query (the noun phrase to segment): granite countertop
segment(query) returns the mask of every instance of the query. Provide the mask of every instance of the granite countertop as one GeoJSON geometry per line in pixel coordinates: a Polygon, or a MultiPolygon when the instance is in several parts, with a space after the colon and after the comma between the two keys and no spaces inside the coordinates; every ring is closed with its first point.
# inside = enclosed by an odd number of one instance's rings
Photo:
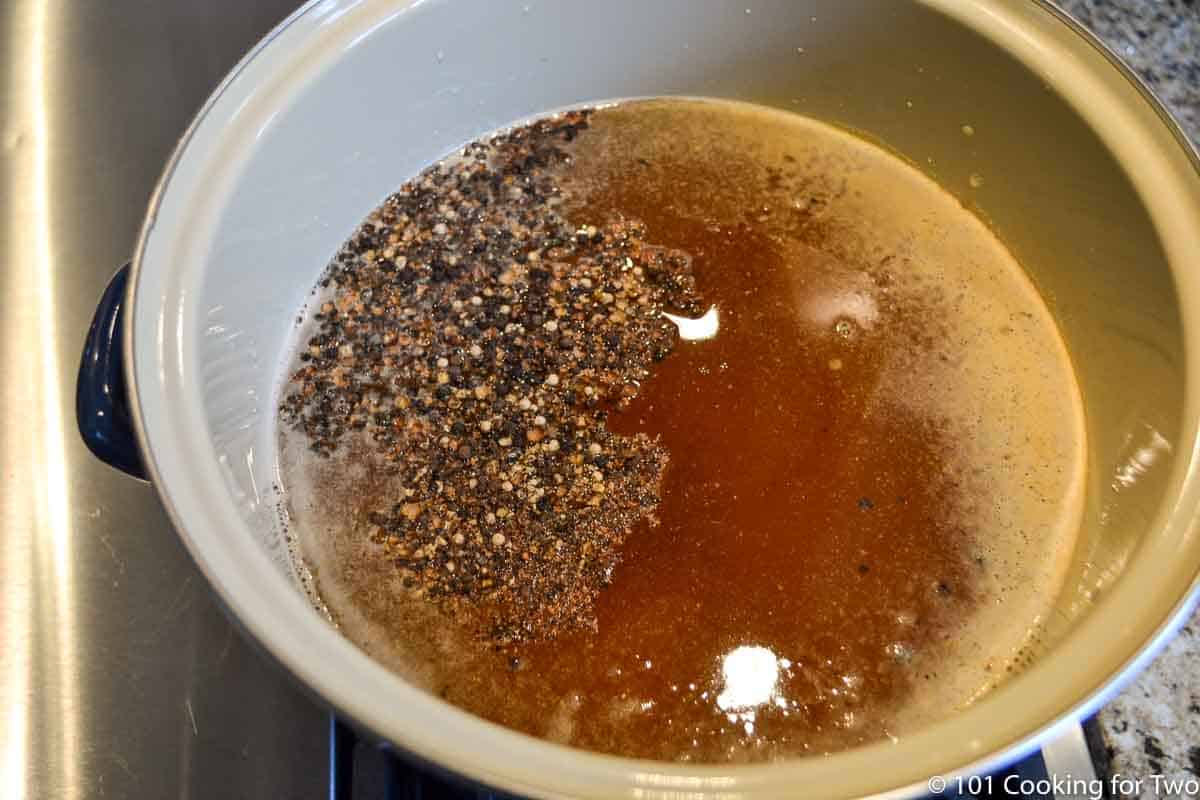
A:
{"type": "MultiPolygon", "coordinates": [[[[1099,713],[1098,719],[1108,753],[1108,773],[1137,777],[1145,781],[1139,796],[1146,798],[1178,795],[1156,790],[1149,776],[1160,775],[1171,781],[1200,778],[1200,613],[1196,614],[1157,659],[1135,682],[1099,713]]],[[[1196,0],[1057,0],[1058,4],[1101,37],[1116,53],[1138,72],[1178,118],[1193,141],[1200,141],[1200,3],[1196,0]]]]}

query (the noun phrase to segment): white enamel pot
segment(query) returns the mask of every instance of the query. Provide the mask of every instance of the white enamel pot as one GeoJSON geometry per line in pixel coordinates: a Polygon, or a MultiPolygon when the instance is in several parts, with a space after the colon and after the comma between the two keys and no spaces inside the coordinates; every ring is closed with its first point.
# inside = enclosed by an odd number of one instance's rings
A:
{"type": "Polygon", "coordinates": [[[198,566],[247,634],[346,719],[417,758],[490,786],[535,797],[716,797],[913,795],[924,793],[929,776],[986,771],[1029,752],[1096,708],[1151,657],[1192,608],[1200,559],[1196,451],[1200,369],[1200,180],[1195,154],[1158,104],[1093,40],[1046,5],[1026,0],[443,0],[314,0],[279,26],[237,66],[199,113],[168,165],[151,205],[125,291],[115,285],[85,361],[116,407],[92,444],[114,461],[123,444],[121,382],[140,454],[124,463],[149,475],[198,566]],[[370,209],[418,170],[478,135],[546,110],[603,99],[664,94],[728,97],[789,109],[843,125],[887,143],[979,210],[1027,268],[1060,324],[1080,377],[1089,437],[1087,508],[1073,567],[1035,663],[968,709],[902,738],[842,753],[752,766],[688,766],[608,757],[549,744],[482,721],[407,684],[362,653],[314,611],[295,581],[273,507],[276,384],[297,313],[332,253],[370,209]]]}

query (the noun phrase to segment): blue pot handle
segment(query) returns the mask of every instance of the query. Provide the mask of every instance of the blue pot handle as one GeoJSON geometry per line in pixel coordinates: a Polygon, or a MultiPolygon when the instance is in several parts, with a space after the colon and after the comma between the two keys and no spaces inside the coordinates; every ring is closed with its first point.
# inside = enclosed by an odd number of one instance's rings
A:
{"type": "Polygon", "coordinates": [[[76,401],[77,424],[83,439],[89,450],[102,461],[134,477],[145,480],[147,476],[141,457],[129,407],[124,368],[124,353],[122,339],[124,305],[130,265],[126,264],[111,279],[100,300],[86,338],[77,382],[76,401]]]}

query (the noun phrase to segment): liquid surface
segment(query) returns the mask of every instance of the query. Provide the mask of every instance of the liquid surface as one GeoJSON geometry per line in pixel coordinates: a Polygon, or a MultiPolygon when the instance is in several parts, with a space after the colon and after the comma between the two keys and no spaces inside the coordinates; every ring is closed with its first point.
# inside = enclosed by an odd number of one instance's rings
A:
{"type": "Polygon", "coordinates": [[[595,607],[595,627],[497,648],[404,589],[394,567],[358,529],[365,499],[395,490],[353,446],[329,457],[310,456],[300,435],[283,435],[281,459],[290,524],[321,599],[348,637],[408,678],[476,714],[535,735],[603,752],[671,760],[742,761],[832,750],[895,735],[963,706],[1019,667],[1061,584],[1077,527],[1083,475],[1083,416],[1070,364],[1049,313],[1021,269],[994,236],[958,202],[906,163],[856,137],[798,116],[727,102],[669,100],[626,103],[598,110],[570,148],[562,213],[580,227],[631,218],[645,224],[647,241],[688,252],[704,314],[676,318],[680,339],[629,404],[606,420],[614,433],[654,437],[669,455],[656,514],[633,530],[595,607]]]}

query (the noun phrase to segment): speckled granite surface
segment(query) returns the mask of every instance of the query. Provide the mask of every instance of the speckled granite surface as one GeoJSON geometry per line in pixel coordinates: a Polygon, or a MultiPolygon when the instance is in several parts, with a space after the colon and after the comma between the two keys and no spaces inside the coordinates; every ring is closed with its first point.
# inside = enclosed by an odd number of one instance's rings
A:
{"type": "MultiPolygon", "coordinates": [[[[1181,781],[1200,778],[1200,617],[1199,613],[1149,668],[1098,716],[1109,752],[1109,772],[1143,779],[1141,791],[1128,794],[1145,798],[1179,797],[1181,793],[1166,791],[1163,783],[1156,784],[1150,776],[1162,775],[1164,780],[1181,781]]],[[[1200,140],[1200,0],[1058,0],[1061,6],[1105,40],[1129,64],[1138,71],[1183,124],[1194,141],[1200,140]]]]}
{"type": "Polygon", "coordinates": [[[1058,4],[1096,33],[1142,76],[1183,123],[1193,138],[1200,134],[1200,0],[1057,0],[1058,4]]]}

